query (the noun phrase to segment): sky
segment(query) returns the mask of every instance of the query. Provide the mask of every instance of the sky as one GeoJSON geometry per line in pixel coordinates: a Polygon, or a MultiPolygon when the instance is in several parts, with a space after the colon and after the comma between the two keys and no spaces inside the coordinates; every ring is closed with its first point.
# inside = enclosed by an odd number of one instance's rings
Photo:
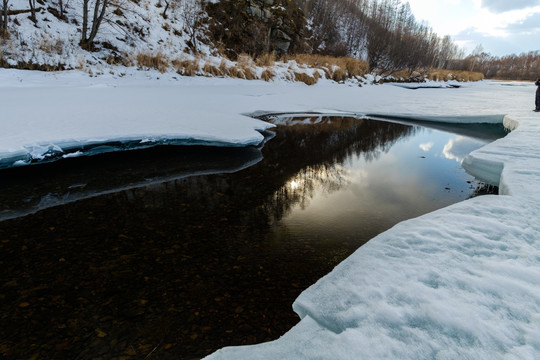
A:
{"type": "Polygon", "coordinates": [[[413,13],[418,21],[423,21],[429,24],[439,36],[449,35],[464,49],[466,54],[470,54],[479,44],[485,52],[497,56],[501,56],[526,52],[540,50],[540,0],[408,0],[413,13]]]}

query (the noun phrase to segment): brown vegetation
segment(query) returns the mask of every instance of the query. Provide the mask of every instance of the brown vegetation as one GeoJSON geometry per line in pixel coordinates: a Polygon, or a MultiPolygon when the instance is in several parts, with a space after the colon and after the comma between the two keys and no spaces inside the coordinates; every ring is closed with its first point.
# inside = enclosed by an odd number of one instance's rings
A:
{"type": "Polygon", "coordinates": [[[166,72],[169,65],[169,61],[167,57],[159,52],[155,54],[143,53],[139,53],[136,58],[138,66],[141,68],[151,69],[155,69],[162,73],[166,72]]]}
{"type": "Polygon", "coordinates": [[[298,82],[302,82],[306,84],[307,85],[314,85],[316,82],[317,84],[317,79],[314,77],[306,73],[304,73],[294,72],[294,80],[298,82]]]}
{"type": "Polygon", "coordinates": [[[297,62],[298,64],[305,65],[311,68],[315,68],[323,70],[325,73],[327,78],[338,82],[343,81],[349,78],[365,76],[368,72],[368,63],[365,61],[350,57],[337,57],[312,54],[297,54],[287,58],[297,62]]]}
{"type": "Polygon", "coordinates": [[[523,80],[534,81],[540,77],[540,51],[533,51],[517,55],[514,54],[501,57],[492,56],[482,51],[479,51],[456,63],[456,68],[477,71],[483,73],[486,78],[490,79],[513,80],[523,80]]]}
{"type": "Polygon", "coordinates": [[[185,60],[177,59],[172,61],[172,64],[175,68],[178,74],[186,76],[193,76],[197,75],[200,71],[200,63],[198,59],[197,58],[192,60],[191,59],[185,60]]]}
{"type": "Polygon", "coordinates": [[[275,73],[270,69],[266,68],[268,69],[263,70],[262,74],[261,75],[261,79],[265,81],[269,81],[273,79],[275,77],[275,73]]]}
{"type": "Polygon", "coordinates": [[[484,75],[481,73],[462,70],[457,70],[435,69],[431,69],[427,72],[426,76],[428,79],[436,81],[447,81],[451,80],[464,81],[479,81],[484,79],[484,75]]]}
{"type": "Polygon", "coordinates": [[[266,53],[262,55],[255,59],[255,62],[257,66],[264,67],[274,66],[275,62],[276,62],[276,58],[275,54],[273,52],[269,53],[266,53]]]}

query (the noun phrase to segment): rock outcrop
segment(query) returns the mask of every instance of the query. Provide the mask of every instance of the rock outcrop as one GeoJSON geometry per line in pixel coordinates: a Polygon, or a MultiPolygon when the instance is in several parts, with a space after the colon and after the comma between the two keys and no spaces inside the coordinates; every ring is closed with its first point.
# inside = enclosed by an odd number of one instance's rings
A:
{"type": "Polygon", "coordinates": [[[218,3],[208,7],[209,16],[217,20],[215,25],[223,30],[215,32],[216,26],[213,33],[221,34],[217,40],[223,43],[228,50],[237,53],[245,52],[255,55],[272,52],[281,55],[292,51],[295,52],[303,48],[306,20],[297,0],[223,0],[218,3]]]}

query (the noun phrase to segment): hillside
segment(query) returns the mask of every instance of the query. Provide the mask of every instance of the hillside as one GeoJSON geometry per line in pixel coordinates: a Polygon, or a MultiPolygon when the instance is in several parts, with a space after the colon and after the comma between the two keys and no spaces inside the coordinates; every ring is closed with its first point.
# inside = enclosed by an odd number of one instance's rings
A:
{"type": "Polygon", "coordinates": [[[447,70],[452,61],[447,60],[458,55],[456,46],[447,38],[441,39],[428,28],[416,22],[406,1],[403,5],[400,0],[240,0],[70,0],[4,0],[6,11],[0,6],[0,29],[5,29],[0,37],[0,67],[42,70],[80,69],[92,75],[108,72],[126,74],[126,68],[153,69],[187,75],[218,76],[251,79],[300,81],[310,85],[322,78],[342,82],[349,80],[359,84],[379,78],[421,81],[426,79],[467,81],[482,79],[481,75],[447,70]],[[446,70],[433,72],[434,68],[446,70]]]}
{"type": "MultiPolygon", "coordinates": [[[[31,18],[31,14],[26,12],[10,16],[8,38],[2,41],[2,56],[8,65],[32,68],[42,64],[46,68],[73,69],[86,69],[105,64],[116,64],[128,66],[136,65],[137,56],[148,53],[161,54],[171,59],[179,58],[190,53],[186,44],[189,37],[185,30],[184,12],[179,9],[169,9],[166,17],[162,16],[165,4],[163,0],[154,0],[126,1],[110,5],[97,34],[92,51],[87,51],[78,46],[81,39],[83,17],[82,12],[83,5],[81,0],[68,1],[64,5],[63,17],[58,2],[51,0],[39,0],[35,23],[31,18]]],[[[21,0],[11,0],[9,9],[13,11],[28,9],[28,2],[21,0]]],[[[210,49],[202,44],[199,47],[202,53],[210,54],[210,49]]]]}

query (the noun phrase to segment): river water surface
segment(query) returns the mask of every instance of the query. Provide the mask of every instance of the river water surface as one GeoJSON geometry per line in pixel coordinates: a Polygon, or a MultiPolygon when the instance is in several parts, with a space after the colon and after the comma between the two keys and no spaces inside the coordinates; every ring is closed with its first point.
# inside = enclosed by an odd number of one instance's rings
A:
{"type": "Polygon", "coordinates": [[[459,166],[465,154],[504,134],[501,127],[455,127],[455,133],[413,125],[354,118],[290,118],[287,125],[274,128],[275,136],[261,148],[164,147],[62,160],[54,163],[0,171],[0,358],[13,359],[197,359],[224,346],[257,343],[276,339],[299,320],[291,308],[294,298],[367,241],[401,221],[474,196],[482,185],[459,166]]]}

